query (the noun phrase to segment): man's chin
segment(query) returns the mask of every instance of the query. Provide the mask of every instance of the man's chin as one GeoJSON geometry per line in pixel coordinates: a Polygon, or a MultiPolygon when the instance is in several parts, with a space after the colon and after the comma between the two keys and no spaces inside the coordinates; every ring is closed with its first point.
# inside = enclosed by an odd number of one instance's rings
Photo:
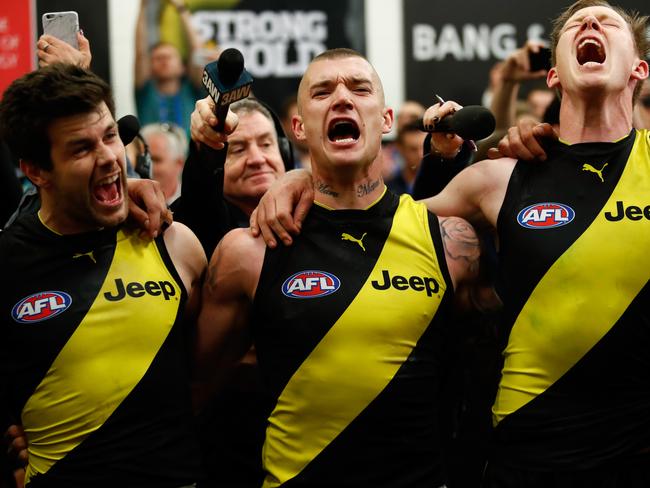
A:
{"type": "Polygon", "coordinates": [[[95,212],[95,218],[100,227],[115,227],[125,222],[128,216],[128,209],[124,201],[119,207],[108,209],[100,209],[95,212]]]}

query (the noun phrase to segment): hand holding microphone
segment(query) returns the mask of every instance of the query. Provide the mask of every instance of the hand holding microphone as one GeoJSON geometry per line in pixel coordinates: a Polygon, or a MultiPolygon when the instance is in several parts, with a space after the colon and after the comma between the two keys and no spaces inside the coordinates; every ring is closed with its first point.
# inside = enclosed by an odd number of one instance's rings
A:
{"type": "Polygon", "coordinates": [[[452,101],[445,102],[436,95],[440,102],[428,108],[424,115],[420,125],[421,130],[432,133],[431,142],[432,152],[439,154],[443,159],[453,159],[458,153],[464,141],[480,140],[491,135],[495,127],[495,118],[489,110],[481,106],[471,106],[463,107],[452,101]]]}
{"type": "Polygon", "coordinates": [[[191,131],[192,139],[215,149],[223,149],[228,134],[235,130],[238,121],[237,116],[228,110],[229,105],[250,95],[253,78],[244,68],[244,61],[241,52],[231,48],[222,52],[218,60],[205,66],[202,81],[205,88],[209,95],[204,99],[198,101],[191,117],[191,131]]]}

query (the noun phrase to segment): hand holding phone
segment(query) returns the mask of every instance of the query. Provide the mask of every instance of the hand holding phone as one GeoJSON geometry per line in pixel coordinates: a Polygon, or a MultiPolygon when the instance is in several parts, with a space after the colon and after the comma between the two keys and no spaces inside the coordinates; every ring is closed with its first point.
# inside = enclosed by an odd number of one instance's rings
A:
{"type": "Polygon", "coordinates": [[[529,51],[529,56],[530,72],[534,72],[542,70],[550,71],[551,65],[551,49],[547,47],[539,47],[538,51],[536,52],[529,51]]]}
{"type": "Polygon", "coordinates": [[[78,13],[73,11],[68,11],[64,12],[49,12],[42,15],[42,22],[44,34],[47,34],[62,40],[74,47],[75,49],[79,48],[77,37],[77,33],[79,30],[78,13]]]}

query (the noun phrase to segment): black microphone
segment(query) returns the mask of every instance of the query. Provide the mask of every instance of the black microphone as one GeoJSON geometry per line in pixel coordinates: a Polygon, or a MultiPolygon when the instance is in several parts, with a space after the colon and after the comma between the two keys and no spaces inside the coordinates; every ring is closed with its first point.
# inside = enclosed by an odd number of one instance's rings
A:
{"type": "Polygon", "coordinates": [[[125,115],[117,121],[119,135],[122,141],[125,146],[132,142],[133,139],[138,135],[140,128],[140,124],[137,118],[133,115],[125,115]]]}
{"type": "Polygon", "coordinates": [[[480,140],[489,136],[493,133],[496,124],[494,116],[487,108],[477,105],[473,105],[464,107],[456,112],[442,118],[439,122],[435,124],[432,130],[429,130],[424,127],[422,118],[417,120],[418,129],[425,132],[447,132],[456,134],[465,140],[480,140]]]}
{"type": "Polygon", "coordinates": [[[242,53],[238,49],[228,48],[221,53],[218,60],[205,66],[202,81],[205,88],[216,105],[215,114],[218,120],[215,130],[219,132],[223,131],[229,105],[250,95],[253,78],[244,68],[244,61],[242,53]]]}
{"type": "Polygon", "coordinates": [[[127,145],[133,141],[133,139],[137,137],[143,143],[144,151],[137,156],[135,163],[134,170],[141,178],[150,179],[152,178],[152,160],[148,145],[144,139],[140,134],[140,124],[138,118],[132,115],[125,115],[117,121],[119,135],[124,145],[127,145]]]}

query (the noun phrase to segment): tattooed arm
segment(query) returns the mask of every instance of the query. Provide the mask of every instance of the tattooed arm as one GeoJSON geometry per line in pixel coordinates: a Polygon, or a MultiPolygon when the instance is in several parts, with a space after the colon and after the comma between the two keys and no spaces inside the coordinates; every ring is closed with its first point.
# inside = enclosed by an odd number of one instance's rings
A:
{"type": "Polygon", "coordinates": [[[480,271],[481,245],[477,233],[470,223],[458,217],[446,217],[439,220],[440,231],[444,248],[446,261],[454,286],[457,305],[464,310],[474,308],[480,311],[491,311],[500,307],[500,301],[494,291],[492,283],[485,283],[480,271]]]}

